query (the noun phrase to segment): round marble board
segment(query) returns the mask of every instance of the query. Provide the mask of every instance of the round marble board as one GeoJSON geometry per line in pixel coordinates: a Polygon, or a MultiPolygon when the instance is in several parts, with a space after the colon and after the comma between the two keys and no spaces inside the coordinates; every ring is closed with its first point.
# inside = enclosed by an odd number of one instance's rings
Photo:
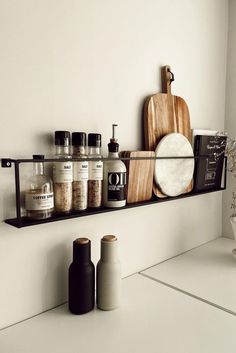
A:
{"type": "MultiPolygon", "coordinates": [[[[155,163],[154,176],[155,182],[164,194],[168,196],[177,196],[183,193],[189,185],[192,179],[194,170],[194,158],[190,158],[188,159],[157,159],[155,163]]],[[[192,147],[190,143],[186,137],[180,133],[171,133],[164,136],[158,144],[155,151],[156,157],[188,156],[192,156],[194,155],[192,147]]]]}

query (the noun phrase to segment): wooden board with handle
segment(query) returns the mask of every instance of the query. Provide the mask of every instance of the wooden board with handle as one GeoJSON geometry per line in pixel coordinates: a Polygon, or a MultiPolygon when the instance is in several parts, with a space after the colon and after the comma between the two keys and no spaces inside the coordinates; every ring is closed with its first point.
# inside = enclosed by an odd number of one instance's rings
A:
{"type": "MultiPolygon", "coordinates": [[[[191,134],[190,119],[188,107],[183,98],[171,94],[171,82],[174,81],[170,66],[166,66],[162,67],[162,93],[158,93],[147,98],[144,105],[144,136],[145,148],[146,150],[155,151],[157,145],[163,136],[170,133],[175,132],[183,134],[191,143],[191,134]]],[[[166,197],[159,189],[155,183],[153,183],[153,193],[160,198],[166,197]]],[[[186,190],[188,193],[192,188],[192,182],[186,190]]]]}
{"type": "MultiPolygon", "coordinates": [[[[124,161],[126,165],[127,169],[127,204],[151,200],[152,196],[153,177],[154,169],[154,165],[155,159],[142,159],[132,160],[133,159],[124,161]]],[[[155,153],[152,151],[125,151],[121,153],[121,157],[132,158],[146,158],[155,157],[155,153]]]]}

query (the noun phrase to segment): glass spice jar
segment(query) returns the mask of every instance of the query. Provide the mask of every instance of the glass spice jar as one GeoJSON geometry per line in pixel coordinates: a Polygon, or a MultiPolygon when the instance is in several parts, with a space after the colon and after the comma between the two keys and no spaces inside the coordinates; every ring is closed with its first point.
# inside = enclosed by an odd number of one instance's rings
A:
{"type": "Polygon", "coordinates": [[[85,154],[86,142],[86,133],[82,132],[72,132],[73,158],[78,158],[79,160],[73,162],[73,210],[77,211],[81,211],[87,209],[88,187],[88,166],[87,155],[85,154]]]}
{"type": "Polygon", "coordinates": [[[94,133],[90,133],[88,136],[88,158],[93,158],[97,160],[89,160],[89,169],[88,192],[88,208],[97,208],[101,207],[102,201],[102,191],[103,169],[103,162],[98,158],[102,158],[101,153],[101,134],[94,133]]]}
{"type": "MultiPolygon", "coordinates": [[[[72,161],[68,161],[54,162],[53,165],[53,177],[54,195],[55,211],[61,213],[69,213],[72,209],[72,192],[73,170],[73,165],[72,161]]],[[[73,157],[70,154],[70,132],[66,131],[55,131],[55,143],[56,151],[55,158],[60,159],[69,159],[73,157]]]]}

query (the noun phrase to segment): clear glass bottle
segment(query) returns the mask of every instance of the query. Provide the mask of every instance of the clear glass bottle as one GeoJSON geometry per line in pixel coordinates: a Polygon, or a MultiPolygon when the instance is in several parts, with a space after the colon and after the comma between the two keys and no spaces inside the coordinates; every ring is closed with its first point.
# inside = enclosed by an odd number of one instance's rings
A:
{"type": "Polygon", "coordinates": [[[73,158],[84,159],[79,161],[73,162],[73,210],[77,211],[81,211],[87,209],[88,187],[88,165],[87,156],[85,152],[86,144],[86,133],[82,132],[72,132],[73,158]]]}
{"type": "MultiPolygon", "coordinates": [[[[102,191],[103,169],[103,163],[100,159],[95,161],[89,161],[89,170],[88,193],[88,207],[93,208],[97,208],[101,206],[102,202],[102,191]]],[[[90,133],[88,136],[88,158],[101,158],[101,134],[94,133],[90,133]]]]}
{"type": "Polygon", "coordinates": [[[44,174],[44,165],[43,161],[44,159],[44,155],[33,155],[33,159],[36,161],[33,164],[34,174],[29,180],[29,187],[25,194],[25,202],[26,214],[28,218],[40,220],[41,219],[45,219],[51,217],[54,209],[53,189],[52,180],[48,176],[44,174]]]}
{"type": "MultiPolygon", "coordinates": [[[[53,179],[54,195],[55,211],[61,213],[69,213],[72,209],[72,192],[73,170],[73,165],[72,161],[64,161],[60,162],[53,162],[53,179]]],[[[62,159],[71,159],[72,157],[70,154],[70,132],[66,131],[55,131],[55,143],[56,151],[55,158],[62,159]]]]}

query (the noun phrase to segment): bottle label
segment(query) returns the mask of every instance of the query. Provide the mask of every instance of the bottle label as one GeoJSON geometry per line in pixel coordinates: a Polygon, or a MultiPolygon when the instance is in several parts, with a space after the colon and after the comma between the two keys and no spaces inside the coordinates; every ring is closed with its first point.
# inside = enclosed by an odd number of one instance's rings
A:
{"type": "Polygon", "coordinates": [[[108,173],[108,201],[121,201],[126,199],[125,191],[126,179],[126,172],[115,172],[111,173],[108,173]]]}
{"type": "Polygon", "coordinates": [[[54,200],[53,193],[49,193],[45,194],[38,193],[26,192],[25,197],[25,206],[26,210],[30,211],[34,211],[38,210],[39,211],[51,209],[54,207],[54,200]]]}
{"type": "Polygon", "coordinates": [[[101,161],[89,161],[89,180],[103,180],[103,162],[101,161]]]}
{"type": "Polygon", "coordinates": [[[68,183],[73,181],[73,163],[68,161],[69,162],[55,162],[53,166],[53,179],[54,183],[68,183]]]}
{"type": "Polygon", "coordinates": [[[88,179],[88,162],[86,161],[78,161],[73,163],[73,180],[76,181],[87,181],[88,179]]]}

